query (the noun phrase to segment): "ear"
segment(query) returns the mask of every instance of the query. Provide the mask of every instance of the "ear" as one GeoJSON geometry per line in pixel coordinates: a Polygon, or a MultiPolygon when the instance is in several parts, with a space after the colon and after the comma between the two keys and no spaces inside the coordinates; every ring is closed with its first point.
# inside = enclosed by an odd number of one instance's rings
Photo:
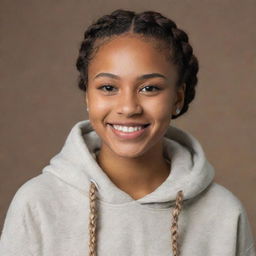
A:
{"type": "Polygon", "coordinates": [[[88,94],[86,90],[85,95],[85,101],[87,107],[88,105],[88,94]]]}
{"type": "Polygon", "coordinates": [[[173,113],[175,116],[176,109],[180,109],[181,110],[183,108],[184,102],[185,97],[186,85],[184,82],[176,91],[176,97],[174,105],[174,113],[173,113]]]}

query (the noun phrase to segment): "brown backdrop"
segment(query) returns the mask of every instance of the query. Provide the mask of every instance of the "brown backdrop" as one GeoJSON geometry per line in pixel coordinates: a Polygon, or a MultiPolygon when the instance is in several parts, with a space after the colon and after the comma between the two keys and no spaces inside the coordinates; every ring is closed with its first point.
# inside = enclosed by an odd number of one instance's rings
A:
{"type": "Polygon", "coordinates": [[[51,157],[59,152],[71,128],[76,122],[87,118],[82,92],[77,87],[77,73],[75,63],[80,42],[85,28],[92,20],[117,8],[127,8],[135,11],[156,10],[171,18],[188,33],[196,55],[200,62],[199,81],[196,98],[187,114],[171,123],[192,133],[201,142],[209,160],[216,169],[216,181],[230,190],[241,200],[247,211],[255,235],[256,233],[256,176],[255,171],[256,117],[255,113],[256,91],[256,55],[255,47],[256,43],[256,2],[247,0],[217,1],[171,1],[137,1],[133,0],[127,1],[114,0],[104,1],[79,0],[45,1],[32,0],[16,1],[1,0],[1,59],[0,63],[1,77],[1,106],[0,180],[0,229],[2,227],[6,212],[12,198],[19,187],[29,179],[41,173],[42,168],[47,165],[51,157]]]}

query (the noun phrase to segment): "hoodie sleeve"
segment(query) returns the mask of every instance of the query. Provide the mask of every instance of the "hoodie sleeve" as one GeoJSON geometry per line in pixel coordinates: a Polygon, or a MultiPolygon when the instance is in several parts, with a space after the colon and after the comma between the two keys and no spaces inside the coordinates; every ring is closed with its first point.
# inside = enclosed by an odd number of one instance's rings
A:
{"type": "Polygon", "coordinates": [[[253,238],[252,230],[249,222],[247,213],[244,207],[242,206],[238,221],[237,232],[237,252],[236,256],[256,256],[255,249],[255,242],[253,238]]]}
{"type": "Polygon", "coordinates": [[[0,255],[5,256],[33,256],[32,250],[32,246],[36,245],[36,240],[38,236],[38,232],[36,232],[35,217],[35,208],[31,206],[29,202],[31,197],[31,193],[23,186],[15,194],[7,211],[0,239],[0,255]]]}

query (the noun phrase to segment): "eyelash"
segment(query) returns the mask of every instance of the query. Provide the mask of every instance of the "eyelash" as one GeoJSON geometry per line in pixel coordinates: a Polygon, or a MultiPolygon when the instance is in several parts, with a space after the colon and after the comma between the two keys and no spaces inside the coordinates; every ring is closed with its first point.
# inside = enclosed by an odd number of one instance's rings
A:
{"type": "MultiPolygon", "coordinates": [[[[148,85],[142,88],[143,89],[148,87],[149,88],[153,88],[158,89],[155,91],[158,91],[163,90],[157,86],[152,85],[148,85]]],[[[101,86],[96,89],[102,90],[103,88],[110,87],[114,88],[114,86],[108,84],[101,86]]],[[[105,91],[108,92],[113,92],[111,91],[105,91]]],[[[147,92],[151,92],[153,91],[149,91],[147,92]]]]}

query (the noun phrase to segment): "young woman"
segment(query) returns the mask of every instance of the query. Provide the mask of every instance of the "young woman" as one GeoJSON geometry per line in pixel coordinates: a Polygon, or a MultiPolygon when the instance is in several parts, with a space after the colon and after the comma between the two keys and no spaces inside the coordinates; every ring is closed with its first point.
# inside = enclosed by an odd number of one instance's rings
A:
{"type": "Polygon", "coordinates": [[[195,96],[195,88],[197,83],[198,61],[194,55],[186,33],[177,27],[174,22],[157,12],[149,11],[141,13],[118,9],[100,18],[87,28],[81,45],[77,62],[77,68],[80,73],[79,88],[85,92],[84,98],[88,108],[89,120],[81,120],[73,126],[60,153],[52,158],[41,174],[31,179],[21,186],[15,195],[8,210],[1,237],[0,256],[79,256],[86,255],[113,256],[117,255],[132,256],[180,255],[185,256],[256,256],[252,232],[245,209],[239,199],[227,189],[214,182],[214,168],[208,161],[198,140],[187,132],[170,125],[171,119],[177,118],[185,113],[195,96]]]}

